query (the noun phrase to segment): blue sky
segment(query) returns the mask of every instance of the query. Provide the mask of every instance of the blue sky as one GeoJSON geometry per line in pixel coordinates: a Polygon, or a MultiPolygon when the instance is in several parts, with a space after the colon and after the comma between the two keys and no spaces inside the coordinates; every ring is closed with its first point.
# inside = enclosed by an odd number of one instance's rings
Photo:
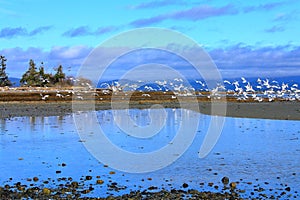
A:
{"type": "Polygon", "coordinates": [[[92,49],[107,39],[119,33],[136,28],[151,27],[159,27],[172,29],[183,33],[198,42],[212,57],[224,76],[233,76],[238,74],[242,76],[300,75],[300,1],[294,0],[239,1],[203,0],[175,0],[171,1],[163,0],[128,1],[120,0],[113,1],[81,0],[76,1],[66,0],[61,1],[55,0],[0,0],[0,54],[5,55],[8,60],[7,65],[7,71],[11,77],[20,77],[27,68],[29,59],[34,59],[37,63],[44,62],[49,71],[60,63],[71,73],[75,72],[92,49]]]}

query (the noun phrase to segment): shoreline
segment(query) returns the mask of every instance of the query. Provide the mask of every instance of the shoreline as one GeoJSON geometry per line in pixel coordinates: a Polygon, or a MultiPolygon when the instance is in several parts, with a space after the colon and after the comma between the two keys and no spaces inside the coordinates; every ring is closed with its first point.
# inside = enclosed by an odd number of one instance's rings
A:
{"type": "MultiPolygon", "coordinates": [[[[95,101],[94,104],[88,104],[91,102],[85,101],[76,102],[68,101],[62,101],[58,102],[52,101],[19,101],[3,102],[0,102],[0,118],[6,118],[22,116],[58,116],[72,114],[72,104],[79,105],[81,110],[90,110],[90,105],[94,105],[96,110],[106,110],[111,109],[111,102],[107,101],[103,102],[95,101]]],[[[300,102],[279,101],[271,102],[231,102],[226,102],[227,108],[226,117],[251,118],[286,120],[300,120],[300,102]]],[[[139,109],[146,109],[151,107],[152,105],[159,104],[167,108],[180,108],[180,104],[177,102],[172,102],[156,100],[152,102],[140,100],[138,101],[131,101],[129,107],[139,109]]],[[[205,102],[199,101],[199,111],[203,114],[211,115],[211,102],[205,102]]],[[[224,106],[224,102],[214,102],[215,108],[222,107],[224,106]]],[[[217,108],[215,115],[220,115],[217,108]]],[[[189,102],[186,102],[188,108],[189,102]]]]}
{"type": "Polygon", "coordinates": [[[183,107],[188,109],[199,110],[201,113],[209,115],[224,115],[224,102],[226,105],[227,111],[225,116],[229,117],[250,118],[272,119],[285,120],[300,120],[300,100],[291,101],[283,99],[275,99],[271,101],[265,97],[261,102],[255,101],[252,97],[245,100],[239,100],[230,93],[220,93],[219,96],[213,96],[208,92],[196,92],[196,96],[190,96],[184,93],[176,94],[171,91],[151,91],[153,92],[141,91],[115,92],[108,89],[89,89],[77,87],[78,88],[45,88],[33,87],[27,88],[21,87],[19,88],[8,88],[0,90],[0,118],[5,118],[21,116],[57,116],[70,114],[73,112],[72,105],[78,105],[79,109],[86,110],[100,110],[112,109],[112,100],[114,105],[122,107],[129,102],[129,108],[146,109],[156,104],[158,104],[166,108],[178,108],[183,107]],[[211,108],[212,103],[214,106],[214,113],[212,113],[211,108]],[[198,103],[199,109],[195,109],[198,103]]]}

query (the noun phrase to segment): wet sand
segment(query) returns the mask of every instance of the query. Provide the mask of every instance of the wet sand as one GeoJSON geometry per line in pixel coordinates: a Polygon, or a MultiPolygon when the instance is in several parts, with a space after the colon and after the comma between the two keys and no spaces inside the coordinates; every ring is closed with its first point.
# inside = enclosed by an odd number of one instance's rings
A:
{"type": "MultiPolygon", "coordinates": [[[[195,97],[185,96],[176,96],[172,91],[166,92],[120,92],[116,93],[109,90],[99,89],[86,91],[69,88],[62,89],[54,88],[14,88],[12,89],[0,91],[0,117],[3,118],[19,116],[58,116],[72,113],[72,104],[76,103],[80,109],[86,110],[91,104],[95,105],[95,110],[111,109],[111,101],[118,102],[122,105],[124,104],[124,99],[129,101],[130,108],[139,108],[137,109],[149,108],[155,104],[159,104],[167,108],[181,108],[183,103],[185,108],[194,107],[195,97]]],[[[205,114],[214,115],[224,115],[223,111],[225,100],[227,109],[226,116],[231,117],[259,118],[270,119],[293,120],[300,120],[300,101],[288,101],[277,99],[269,103],[267,98],[262,102],[253,101],[253,98],[246,101],[239,101],[235,98],[228,96],[215,100],[210,99],[209,93],[201,93],[197,98],[200,112],[205,114]],[[214,103],[215,113],[210,112],[212,103],[214,103]]]]}
{"type": "MultiPolygon", "coordinates": [[[[291,120],[300,120],[300,102],[283,102],[277,101],[275,102],[226,102],[227,109],[226,116],[231,117],[254,118],[272,119],[291,120]]],[[[29,102],[15,101],[13,102],[0,102],[0,118],[6,118],[20,116],[59,116],[73,113],[72,112],[72,102],[68,101],[52,102],[35,101],[29,102]]],[[[154,102],[150,102],[152,103],[140,101],[138,102],[130,102],[130,108],[136,108],[140,109],[149,108],[154,104],[154,102]]],[[[199,111],[204,114],[211,114],[211,102],[203,102],[199,101],[199,111]]],[[[95,110],[111,109],[111,102],[95,102],[95,110]]],[[[181,106],[176,102],[167,102],[155,101],[155,103],[159,104],[167,108],[178,108],[181,106]]],[[[215,102],[216,111],[213,115],[219,115],[222,113],[218,113],[218,107],[225,105],[221,102],[215,102]]],[[[86,106],[90,102],[77,102],[84,111],[86,106]]]]}

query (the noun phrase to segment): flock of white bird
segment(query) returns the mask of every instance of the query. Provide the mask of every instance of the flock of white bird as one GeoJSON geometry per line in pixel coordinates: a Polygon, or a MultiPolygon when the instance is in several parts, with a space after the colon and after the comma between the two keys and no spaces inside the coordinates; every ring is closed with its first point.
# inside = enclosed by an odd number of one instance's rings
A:
{"type": "Polygon", "coordinates": [[[277,99],[288,101],[300,101],[300,90],[297,83],[289,83],[279,82],[275,80],[257,78],[256,83],[252,83],[245,78],[241,76],[240,80],[228,81],[230,80],[224,80],[223,83],[218,83],[213,89],[208,89],[207,84],[203,81],[199,80],[195,80],[195,84],[191,84],[184,80],[180,78],[176,78],[172,80],[160,80],[154,81],[149,84],[149,82],[145,82],[140,80],[136,83],[121,83],[115,80],[113,84],[104,83],[105,87],[115,92],[120,91],[134,91],[138,90],[143,91],[173,91],[177,95],[187,96],[191,96],[196,94],[201,95],[201,92],[206,92],[204,95],[207,95],[207,92],[211,93],[206,97],[211,98],[219,99],[225,95],[229,96],[234,97],[238,100],[242,101],[249,100],[253,100],[259,102],[266,100],[271,102],[277,99]]]}
{"type": "Polygon", "coordinates": [[[256,84],[251,85],[246,79],[242,77],[241,79],[241,83],[238,81],[230,82],[226,80],[225,79],[224,84],[230,85],[234,86],[234,89],[228,90],[227,91],[228,94],[233,94],[233,96],[236,96],[238,100],[246,100],[250,98],[251,98],[256,101],[260,102],[266,99],[271,102],[277,99],[283,100],[290,101],[300,100],[300,90],[297,83],[293,83],[291,84],[282,82],[282,83],[277,82],[279,81],[274,80],[270,81],[269,79],[262,79],[258,78],[256,81],[256,84]]]}
{"type": "MultiPolygon", "coordinates": [[[[222,83],[218,83],[213,89],[208,89],[207,85],[205,81],[195,80],[193,85],[179,77],[172,80],[159,80],[150,82],[146,82],[141,80],[135,82],[125,81],[115,81],[112,83],[102,83],[101,86],[103,94],[109,94],[110,92],[133,91],[160,91],[164,92],[171,91],[176,95],[186,96],[201,95],[216,99],[226,96],[233,97],[240,101],[253,100],[259,102],[266,100],[271,102],[277,99],[288,101],[300,101],[300,90],[297,83],[289,83],[279,82],[275,80],[263,79],[258,78],[254,84],[253,80],[252,83],[242,76],[239,80],[230,81],[225,79],[222,83]],[[205,91],[205,94],[200,93],[205,91]],[[209,92],[209,95],[206,93],[209,92]]],[[[75,98],[82,101],[84,98],[81,92],[77,92],[72,89],[67,90],[65,89],[60,90],[55,88],[56,93],[56,97],[63,98],[76,94],[75,98]]],[[[40,91],[41,100],[46,100],[49,98],[49,94],[45,94],[48,90],[41,88],[30,88],[26,91],[40,91]]],[[[83,86],[89,90],[93,90],[95,88],[86,82],[83,86]]],[[[6,87],[1,89],[2,91],[13,90],[19,90],[16,88],[10,88],[6,87]]],[[[150,94],[144,94],[143,97],[151,97],[150,94]]],[[[96,92],[94,96],[99,96],[96,92]]]]}

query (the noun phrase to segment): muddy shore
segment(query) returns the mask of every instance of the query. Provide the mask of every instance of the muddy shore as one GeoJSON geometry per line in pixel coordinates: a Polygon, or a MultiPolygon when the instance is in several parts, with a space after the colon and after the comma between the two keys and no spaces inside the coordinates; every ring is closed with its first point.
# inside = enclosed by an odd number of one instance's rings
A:
{"type": "MultiPolygon", "coordinates": [[[[231,117],[256,118],[270,119],[293,120],[300,120],[300,102],[281,102],[262,102],[258,103],[252,102],[227,102],[226,105],[227,109],[226,116],[231,117]]],[[[0,102],[0,118],[4,118],[20,116],[59,116],[73,113],[72,112],[72,101],[49,102],[33,101],[29,102],[19,101],[14,101],[12,102],[0,102]]],[[[130,108],[136,108],[141,109],[150,108],[155,102],[130,102],[130,108]]],[[[211,114],[211,102],[199,102],[199,111],[204,114],[211,114]]],[[[95,110],[111,109],[111,102],[95,102],[95,110]]],[[[159,104],[167,108],[179,108],[180,104],[176,102],[164,102],[156,101],[155,104],[159,104]]],[[[218,113],[218,107],[224,106],[224,102],[215,103],[216,110],[215,115],[223,115],[222,113],[218,113]]],[[[91,102],[77,102],[79,103],[74,105],[80,105],[84,110],[84,105],[91,102]]]]}
{"type": "Polygon", "coordinates": [[[252,98],[245,101],[240,101],[226,94],[220,97],[213,97],[208,93],[200,93],[195,97],[185,96],[184,94],[176,95],[171,91],[167,92],[121,92],[115,93],[109,90],[100,89],[89,91],[85,91],[73,89],[56,89],[50,88],[46,89],[36,88],[17,88],[12,90],[6,90],[0,91],[0,117],[3,118],[21,116],[56,116],[69,114],[73,112],[72,106],[79,105],[80,109],[90,109],[90,105],[94,105],[95,110],[111,109],[111,102],[123,105],[125,101],[129,101],[129,107],[141,109],[148,108],[155,104],[159,104],[166,108],[181,108],[183,104],[185,108],[194,107],[196,102],[199,106],[199,111],[204,114],[223,115],[230,117],[261,118],[266,119],[296,120],[300,120],[300,101],[288,101],[280,99],[276,99],[270,103],[267,98],[260,102],[254,101],[252,98]],[[214,106],[214,113],[211,112],[212,103],[214,106]],[[222,110],[226,107],[226,115],[222,110]]]}

